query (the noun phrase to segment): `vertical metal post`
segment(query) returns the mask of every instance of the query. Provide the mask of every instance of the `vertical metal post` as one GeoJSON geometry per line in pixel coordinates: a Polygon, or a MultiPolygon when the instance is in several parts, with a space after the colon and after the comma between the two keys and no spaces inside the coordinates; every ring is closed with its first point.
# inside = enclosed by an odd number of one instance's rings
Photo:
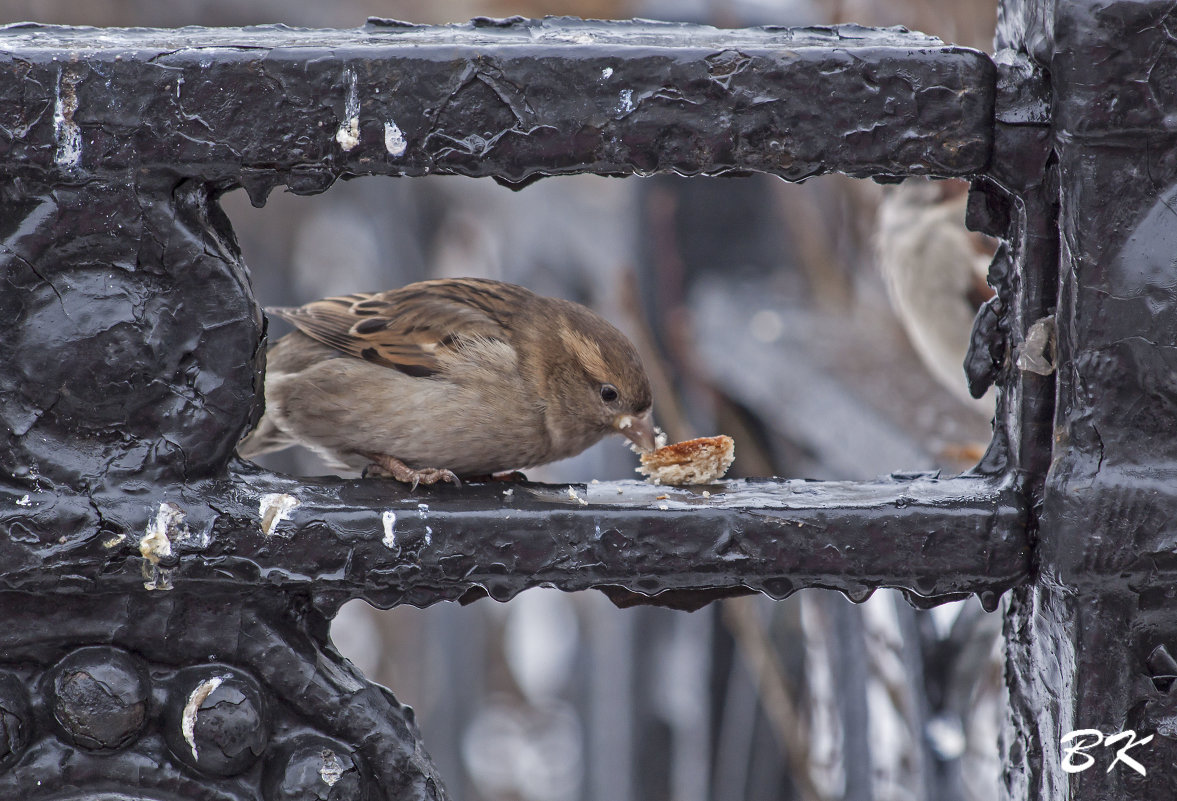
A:
{"type": "Polygon", "coordinates": [[[1177,623],[1172,612],[1177,506],[1177,386],[1173,345],[1177,338],[1177,143],[1173,121],[1177,114],[1177,16],[1171,2],[1009,1],[1002,6],[998,45],[1017,48],[1050,76],[1052,94],[1052,145],[1057,164],[1059,212],[1058,383],[1051,459],[1043,493],[1036,583],[1014,590],[1007,615],[1007,681],[1011,700],[1003,742],[1004,797],[1011,799],[1159,799],[1177,794],[1177,705],[1169,693],[1177,667],[1170,653],[1177,649],[1177,623]]]}

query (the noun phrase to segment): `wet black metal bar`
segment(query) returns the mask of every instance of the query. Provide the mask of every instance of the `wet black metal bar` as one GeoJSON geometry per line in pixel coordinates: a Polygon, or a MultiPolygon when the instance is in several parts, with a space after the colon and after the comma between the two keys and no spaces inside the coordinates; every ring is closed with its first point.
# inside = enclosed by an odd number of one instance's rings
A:
{"type": "Polygon", "coordinates": [[[108,175],[140,169],[194,177],[216,186],[243,184],[258,204],[276,183],[300,192],[321,192],[340,176],[456,173],[522,182],[534,176],[582,172],[624,174],[674,171],[691,175],[761,170],[795,180],[822,173],[969,175],[986,167],[992,135],[994,66],[983,54],[899,29],[833,28],[721,30],[701,26],[648,22],[592,22],[559,19],[476,22],[462,26],[426,27],[373,21],[358,31],[314,31],[272,26],[242,29],[102,30],[17,26],[0,29],[0,154],[7,170],[32,176],[108,175]]]}
{"type": "MultiPolygon", "coordinates": [[[[0,354],[0,387],[15,494],[59,499],[37,524],[31,506],[15,507],[10,529],[37,538],[56,528],[92,538],[139,540],[163,498],[200,495],[195,480],[223,475],[234,444],[259,411],[263,330],[231,229],[215,201],[218,193],[236,183],[263,190],[283,180],[299,191],[318,191],[340,174],[455,172],[521,179],[536,172],[765,169],[798,178],[820,170],[934,172],[977,171],[989,160],[995,68],[986,56],[901,31],[856,28],[734,31],[653,23],[587,23],[566,20],[423,28],[374,23],[361,31],[295,31],[275,27],[207,32],[111,31],[15,26],[5,30],[9,71],[5,161],[20,178],[0,189],[6,237],[2,332],[13,346],[0,354]],[[483,135],[504,106],[531,115],[528,132],[560,132],[535,152],[518,129],[455,161],[454,142],[483,135]],[[634,109],[601,111],[612,78],[626,78],[620,97],[634,92],[634,109]],[[709,130],[692,166],[668,156],[701,130],[709,130]],[[629,137],[647,163],[601,159],[629,137]],[[572,82],[584,92],[555,91],[545,80],[572,82]],[[818,114],[811,98],[828,95],[838,100],[818,114]],[[325,182],[303,182],[309,169],[325,182]]],[[[920,596],[999,591],[1025,578],[1024,513],[1011,480],[970,478],[959,482],[895,481],[849,493],[843,485],[808,485],[799,520],[818,520],[849,556],[830,569],[828,556],[800,546],[787,563],[734,575],[706,537],[695,549],[701,560],[675,580],[666,567],[607,571],[599,577],[641,591],[748,580],[753,586],[845,586],[858,596],[873,586],[903,586],[920,596]],[[889,528],[920,543],[921,566],[858,549],[886,509],[910,506],[889,528]],[[973,534],[982,538],[974,549],[952,544],[973,534]]],[[[700,508],[687,504],[650,518],[702,533],[700,508]]],[[[763,522],[765,497],[795,498],[793,484],[745,494],[754,520],[763,522]]],[[[257,523],[244,513],[221,521],[227,542],[246,542],[257,523]]],[[[480,509],[468,494],[437,499],[474,521],[480,509]]],[[[1007,449],[999,436],[985,473],[1000,477],[1007,449]]],[[[497,501],[481,509],[487,527],[506,515],[497,501]]],[[[490,576],[495,554],[486,552],[482,573],[469,564],[464,575],[490,576]]],[[[507,594],[544,579],[522,572],[507,594]]],[[[582,535],[585,516],[563,518],[582,535]]],[[[739,512],[716,512],[734,526],[739,512]]],[[[228,492],[259,494],[244,483],[228,492]]],[[[383,507],[369,496],[366,515],[383,507]]]]}
{"type": "Polygon", "coordinates": [[[206,480],[130,498],[78,498],[50,492],[28,494],[21,509],[13,492],[0,493],[0,526],[23,535],[0,543],[0,561],[11,567],[0,578],[1,588],[37,592],[136,592],[144,588],[207,591],[255,585],[307,595],[333,615],[335,604],[357,596],[383,606],[450,601],[479,586],[501,601],[531,586],[551,585],[570,591],[615,584],[649,595],[665,590],[747,585],[780,599],[801,587],[828,586],[861,600],[878,586],[904,587],[925,598],[977,592],[993,607],[1000,592],[1025,578],[1029,555],[1022,536],[1027,517],[1016,485],[984,477],[891,479],[876,482],[730,481],[704,489],[674,489],[631,481],[569,486],[489,484],[408,493],[392,482],[321,479],[313,483],[252,470],[225,480],[206,480]],[[61,549],[53,537],[62,518],[73,521],[69,549],[61,549]]]}

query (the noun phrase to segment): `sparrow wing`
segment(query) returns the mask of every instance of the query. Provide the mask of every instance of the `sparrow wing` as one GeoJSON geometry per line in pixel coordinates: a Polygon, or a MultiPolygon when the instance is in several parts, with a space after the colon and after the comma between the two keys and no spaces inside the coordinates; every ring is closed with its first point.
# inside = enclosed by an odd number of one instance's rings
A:
{"type": "Polygon", "coordinates": [[[328,298],[297,307],[267,307],[266,311],[290,322],[307,335],[348,355],[419,377],[427,377],[441,372],[445,356],[472,338],[508,341],[512,315],[533,296],[528,290],[510,284],[480,279],[441,279],[415,283],[399,289],[377,293],[362,293],[328,298]]]}

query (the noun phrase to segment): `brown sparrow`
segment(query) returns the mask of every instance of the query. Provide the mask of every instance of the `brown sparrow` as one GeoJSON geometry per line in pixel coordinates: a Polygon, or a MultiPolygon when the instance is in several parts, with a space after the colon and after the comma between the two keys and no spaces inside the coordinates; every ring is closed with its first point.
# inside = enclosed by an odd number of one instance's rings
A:
{"type": "Polygon", "coordinates": [[[655,439],[649,382],[635,347],[613,326],[581,304],[541,296],[516,285],[489,280],[467,278],[424,281],[389,291],[328,298],[295,308],[266,308],[298,327],[269,348],[265,387],[266,414],[238,449],[247,458],[298,443],[312,448],[335,466],[391,477],[415,486],[532,467],[574,455],[611,433],[621,433],[642,450],[653,450],[655,439]]]}

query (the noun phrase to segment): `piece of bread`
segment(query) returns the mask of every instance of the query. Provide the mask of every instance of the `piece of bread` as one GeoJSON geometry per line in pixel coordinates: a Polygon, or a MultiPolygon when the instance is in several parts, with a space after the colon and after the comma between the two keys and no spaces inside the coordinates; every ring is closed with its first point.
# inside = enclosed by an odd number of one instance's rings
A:
{"type": "Polygon", "coordinates": [[[698,438],[665,446],[640,455],[641,465],[636,469],[654,483],[674,486],[712,483],[724,475],[734,459],[734,442],[730,436],[720,435],[713,437],[698,438]]]}

